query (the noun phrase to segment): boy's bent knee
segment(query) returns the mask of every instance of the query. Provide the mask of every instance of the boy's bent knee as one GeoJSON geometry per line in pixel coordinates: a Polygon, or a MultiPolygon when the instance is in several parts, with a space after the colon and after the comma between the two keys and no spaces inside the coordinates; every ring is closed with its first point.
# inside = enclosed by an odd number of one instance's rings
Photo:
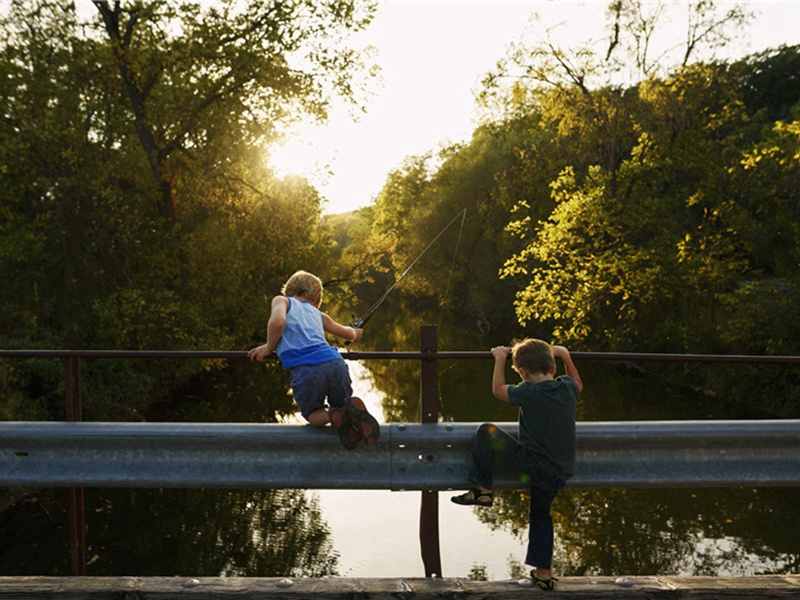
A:
{"type": "Polygon", "coordinates": [[[486,438],[491,437],[498,429],[497,425],[493,423],[486,422],[479,426],[476,432],[476,435],[486,438]]]}

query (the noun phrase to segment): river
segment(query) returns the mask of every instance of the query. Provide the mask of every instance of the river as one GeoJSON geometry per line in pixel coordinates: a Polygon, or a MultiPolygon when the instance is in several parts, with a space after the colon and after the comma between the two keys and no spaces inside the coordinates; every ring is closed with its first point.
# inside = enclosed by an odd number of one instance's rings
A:
{"type": "MultiPolygon", "coordinates": [[[[418,537],[420,492],[321,490],[132,490],[86,489],[87,575],[423,577],[418,537]]],[[[603,490],[562,490],[553,507],[556,530],[555,570],[562,575],[740,575],[800,572],[800,488],[725,488],[717,489],[603,490]]],[[[492,510],[451,505],[448,493],[439,493],[440,542],[443,576],[494,580],[523,577],[527,514],[524,493],[499,492],[492,510]]],[[[579,406],[579,421],[750,418],[754,415],[722,402],[613,365],[578,364],[586,387],[579,406]]],[[[18,500],[0,513],[0,575],[61,575],[69,573],[65,490],[1,491],[0,503],[13,496],[18,500]]],[[[209,375],[176,395],[176,401],[152,409],[148,420],[242,422],[264,420],[277,409],[279,422],[300,422],[287,396],[283,378],[270,391],[242,375],[259,367],[247,364],[209,375]],[[280,397],[278,410],[270,398],[280,397]]],[[[489,391],[491,361],[450,361],[440,364],[441,412],[444,421],[515,421],[515,411],[493,399],[489,391]]],[[[418,365],[395,361],[395,365],[351,362],[355,389],[380,421],[418,420],[418,365]]]]}

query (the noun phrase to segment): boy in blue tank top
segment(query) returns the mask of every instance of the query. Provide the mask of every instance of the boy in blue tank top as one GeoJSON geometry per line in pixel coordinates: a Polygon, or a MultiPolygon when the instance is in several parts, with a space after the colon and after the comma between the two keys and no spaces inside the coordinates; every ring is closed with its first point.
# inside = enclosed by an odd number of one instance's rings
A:
{"type": "Polygon", "coordinates": [[[553,590],[552,561],[554,534],[550,508],[557,493],[573,474],[576,450],[576,404],[583,385],[568,350],[562,346],[552,347],[542,340],[526,339],[510,347],[496,347],[491,351],[495,361],[492,384],[494,397],[519,407],[519,441],[492,423],[484,423],[477,430],[473,448],[473,465],[468,476],[474,487],[465,493],[450,498],[455,504],[491,507],[494,460],[497,455],[507,464],[522,474],[520,480],[530,486],[530,520],[526,564],[532,566],[531,577],[535,585],[545,590],[553,590]],[[517,385],[506,385],[505,366],[509,354],[513,356],[513,367],[523,380],[517,385]],[[566,375],[556,377],[556,357],[564,363],[566,375]]]}
{"type": "Polygon", "coordinates": [[[292,393],[303,417],[312,425],[321,427],[331,423],[338,432],[340,440],[347,449],[355,449],[362,441],[372,445],[377,442],[380,432],[376,419],[370,415],[361,399],[352,395],[352,386],[348,368],[339,351],[331,346],[325,339],[325,332],[350,341],[360,340],[364,330],[341,325],[319,310],[323,295],[323,287],[320,278],[304,271],[298,271],[287,280],[279,295],[272,300],[266,343],[249,350],[248,359],[263,362],[275,352],[284,368],[290,371],[292,393]]]}

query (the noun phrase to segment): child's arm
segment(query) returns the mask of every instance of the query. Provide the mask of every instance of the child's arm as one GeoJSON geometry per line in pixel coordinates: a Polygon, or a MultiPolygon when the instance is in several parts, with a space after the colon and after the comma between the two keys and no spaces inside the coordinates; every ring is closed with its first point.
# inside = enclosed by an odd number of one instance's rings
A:
{"type": "Polygon", "coordinates": [[[255,360],[262,362],[273,353],[279,342],[285,326],[289,302],[285,296],[277,296],[273,298],[270,317],[267,328],[267,343],[250,350],[247,355],[250,360],[255,360]]]}
{"type": "Polygon", "coordinates": [[[564,364],[567,375],[576,381],[580,392],[583,390],[583,385],[579,373],[572,360],[569,352],[565,346],[553,346],[553,353],[555,358],[561,359],[564,364]]]}
{"type": "Polygon", "coordinates": [[[338,323],[325,313],[322,313],[323,325],[325,331],[331,334],[349,341],[354,342],[360,340],[363,334],[363,329],[359,328],[355,328],[348,326],[344,326],[338,323]]]}
{"type": "Polygon", "coordinates": [[[494,396],[503,401],[508,402],[508,386],[506,383],[505,368],[506,362],[511,351],[509,347],[502,346],[493,348],[491,352],[495,359],[492,383],[493,392],[494,396]]]}

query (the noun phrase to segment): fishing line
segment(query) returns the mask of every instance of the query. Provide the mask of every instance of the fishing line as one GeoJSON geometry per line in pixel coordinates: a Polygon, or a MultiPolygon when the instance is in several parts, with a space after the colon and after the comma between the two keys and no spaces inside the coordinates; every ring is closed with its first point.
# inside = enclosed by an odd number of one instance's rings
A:
{"type": "MultiPolygon", "coordinates": [[[[463,226],[463,217],[466,213],[466,208],[464,208],[447,224],[423,250],[405,270],[397,280],[392,285],[366,312],[362,317],[350,323],[353,328],[363,328],[377,309],[411,270],[422,257],[445,232],[460,217],[462,217],[462,228],[463,226]]],[[[347,340],[344,345],[349,345],[351,341],[347,340]]]]}
{"type": "MultiPolygon", "coordinates": [[[[461,212],[463,213],[452,261],[447,284],[444,295],[445,299],[448,297],[449,291],[452,281],[454,269],[465,222],[466,212],[466,208],[461,212]]],[[[463,361],[456,361],[440,372],[438,380],[439,384],[439,397],[440,411],[444,412],[444,397],[442,390],[441,376],[448,371],[463,361]]],[[[443,300],[437,325],[437,330],[441,332],[441,326],[446,305],[447,300],[443,300]]],[[[420,410],[421,408],[421,400],[420,402],[420,410]]]]}
{"type": "MultiPolygon", "coordinates": [[[[452,261],[447,284],[444,295],[447,298],[451,284],[455,264],[460,244],[466,216],[466,207],[462,211],[462,219],[458,234],[457,241],[452,261]]],[[[442,307],[440,311],[439,319],[437,323],[437,329],[441,329],[442,318],[446,305],[446,301],[442,303],[442,307]]]]}

